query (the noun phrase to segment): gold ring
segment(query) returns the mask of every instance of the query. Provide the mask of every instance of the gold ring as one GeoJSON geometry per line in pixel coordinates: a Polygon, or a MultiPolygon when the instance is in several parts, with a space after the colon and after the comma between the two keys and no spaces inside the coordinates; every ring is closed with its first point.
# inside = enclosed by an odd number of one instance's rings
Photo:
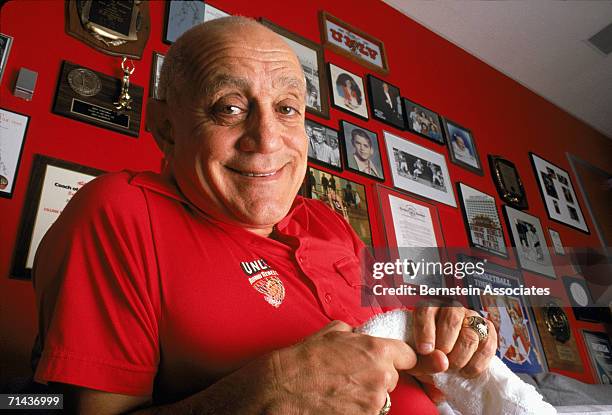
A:
{"type": "Polygon", "coordinates": [[[384,405],[379,412],[379,415],[386,415],[390,412],[391,406],[391,399],[389,394],[387,391],[386,398],[384,405]]]}
{"type": "Polygon", "coordinates": [[[469,316],[465,317],[463,326],[469,328],[473,330],[477,333],[480,342],[485,341],[488,337],[488,325],[485,319],[479,316],[472,315],[474,316],[469,316]]]}

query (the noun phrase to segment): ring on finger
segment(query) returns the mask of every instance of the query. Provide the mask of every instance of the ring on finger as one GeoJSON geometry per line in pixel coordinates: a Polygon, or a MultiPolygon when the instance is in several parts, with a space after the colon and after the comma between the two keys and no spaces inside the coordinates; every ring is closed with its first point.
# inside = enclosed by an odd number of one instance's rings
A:
{"type": "Polygon", "coordinates": [[[479,341],[482,342],[487,339],[489,334],[487,321],[483,318],[479,316],[474,315],[470,316],[466,316],[464,319],[463,326],[471,329],[475,331],[479,337],[479,341]]]}
{"type": "Polygon", "coordinates": [[[389,394],[387,391],[385,403],[379,412],[379,415],[386,415],[390,412],[391,406],[391,399],[389,394]]]}

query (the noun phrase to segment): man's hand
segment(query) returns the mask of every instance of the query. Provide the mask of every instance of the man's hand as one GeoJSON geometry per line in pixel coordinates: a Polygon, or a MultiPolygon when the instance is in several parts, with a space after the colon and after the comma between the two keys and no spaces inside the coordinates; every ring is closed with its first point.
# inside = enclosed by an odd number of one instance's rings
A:
{"type": "Polygon", "coordinates": [[[488,338],[481,342],[476,332],[468,327],[463,327],[464,318],[478,313],[460,306],[446,306],[442,307],[430,305],[421,305],[414,311],[414,337],[417,350],[420,355],[427,356],[435,350],[440,351],[447,355],[450,369],[460,369],[460,373],[466,377],[476,377],[486,369],[497,348],[497,333],[492,323],[487,320],[488,330],[488,338]]]}

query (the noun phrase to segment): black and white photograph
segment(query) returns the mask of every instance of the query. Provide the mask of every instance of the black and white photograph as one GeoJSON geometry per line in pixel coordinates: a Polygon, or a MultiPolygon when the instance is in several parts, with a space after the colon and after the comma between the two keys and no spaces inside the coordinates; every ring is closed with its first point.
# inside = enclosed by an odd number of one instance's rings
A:
{"type": "Polygon", "coordinates": [[[508,206],[504,206],[504,213],[513,243],[521,268],[536,273],[552,278],[556,278],[556,274],[552,262],[549,250],[539,218],[508,206]]]}
{"type": "Polygon", "coordinates": [[[8,199],[12,197],[19,168],[30,118],[29,116],[0,108],[0,197],[8,199]]]}
{"type": "Polygon", "coordinates": [[[13,37],[0,33],[0,81],[1,81],[4,73],[13,39],[13,37]]]}
{"type": "Polygon", "coordinates": [[[439,144],[444,144],[443,128],[438,114],[410,100],[403,98],[403,106],[406,117],[408,130],[411,132],[431,140],[439,144]]]}
{"type": "Polygon", "coordinates": [[[333,64],[329,63],[329,69],[331,88],[332,105],[339,109],[366,120],[368,119],[368,111],[363,79],[360,77],[333,64]]]}
{"type": "Polygon", "coordinates": [[[394,186],[401,189],[456,207],[456,202],[446,162],[444,155],[425,148],[393,134],[385,131],[384,136],[387,149],[387,153],[391,168],[394,186]]]}
{"type": "Polygon", "coordinates": [[[505,258],[509,257],[508,256],[503,230],[494,197],[462,183],[458,183],[457,186],[460,202],[471,246],[505,258]]]}
{"type": "Polygon", "coordinates": [[[167,2],[166,17],[166,26],[163,41],[170,44],[174,43],[181,35],[192,27],[200,23],[231,15],[200,0],[170,0],[167,2]]]}
{"type": "Polygon", "coordinates": [[[309,119],[305,119],[305,128],[308,141],[308,156],[309,160],[339,171],[342,169],[340,149],[339,136],[338,131],[318,123],[309,119]]]}
{"type": "Polygon", "coordinates": [[[544,201],[549,218],[553,220],[589,234],[589,230],[577,197],[570,177],[567,171],[531,152],[530,157],[536,178],[538,182],[541,195],[544,201]]]}
{"type": "Polygon", "coordinates": [[[370,100],[371,112],[373,118],[388,124],[399,129],[404,129],[404,119],[402,111],[402,103],[399,88],[371,75],[367,75],[368,85],[368,91],[370,100]]]}
{"type": "Polygon", "coordinates": [[[375,179],[384,180],[379,142],[377,134],[369,130],[346,121],[341,120],[341,130],[343,134],[344,142],[344,152],[347,168],[375,179]]]}
{"type": "Polygon", "coordinates": [[[552,229],[549,228],[549,233],[552,243],[552,244],[555,254],[560,255],[565,255],[565,249],[561,240],[560,234],[556,231],[552,229]]]}
{"type": "Polygon", "coordinates": [[[153,52],[153,61],[152,65],[149,95],[155,99],[160,99],[158,91],[159,83],[161,72],[161,70],[165,56],[157,52],[153,52]]]}
{"type": "Polygon", "coordinates": [[[483,174],[481,164],[473,135],[470,130],[457,124],[451,120],[445,119],[444,122],[447,138],[447,142],[451,159],[452,162],[475,173],[482,175],[483,174]]]}

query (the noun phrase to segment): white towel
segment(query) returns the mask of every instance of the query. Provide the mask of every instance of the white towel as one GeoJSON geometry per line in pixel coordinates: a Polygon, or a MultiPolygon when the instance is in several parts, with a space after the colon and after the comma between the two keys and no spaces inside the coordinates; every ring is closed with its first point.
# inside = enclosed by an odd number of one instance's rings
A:
{"type": "MultiPolygon", "coordinates": [[[[496,355],[492,360],[488,369],[476,378],[466,379],[456,372],[451,370],[433,375],[434,384],[445,395],[448,404],[455,413],[461,415],[488,415],[492,414],[515,415],[552,415],[558,412],[549,404],[543,401],[542,397],[533,386],[524,382],[509,369],[496,355]]],[[[412,312],[404,310],[397,310],[375,316],[361,327],[354,331],[379,337],[401,340],[414,347],[412,323],[412,312]]],[[[447,407],[443,413],[448,413],[447,407]]],[[[440,405],[439,410],[444,410],[440,405]]]]}

